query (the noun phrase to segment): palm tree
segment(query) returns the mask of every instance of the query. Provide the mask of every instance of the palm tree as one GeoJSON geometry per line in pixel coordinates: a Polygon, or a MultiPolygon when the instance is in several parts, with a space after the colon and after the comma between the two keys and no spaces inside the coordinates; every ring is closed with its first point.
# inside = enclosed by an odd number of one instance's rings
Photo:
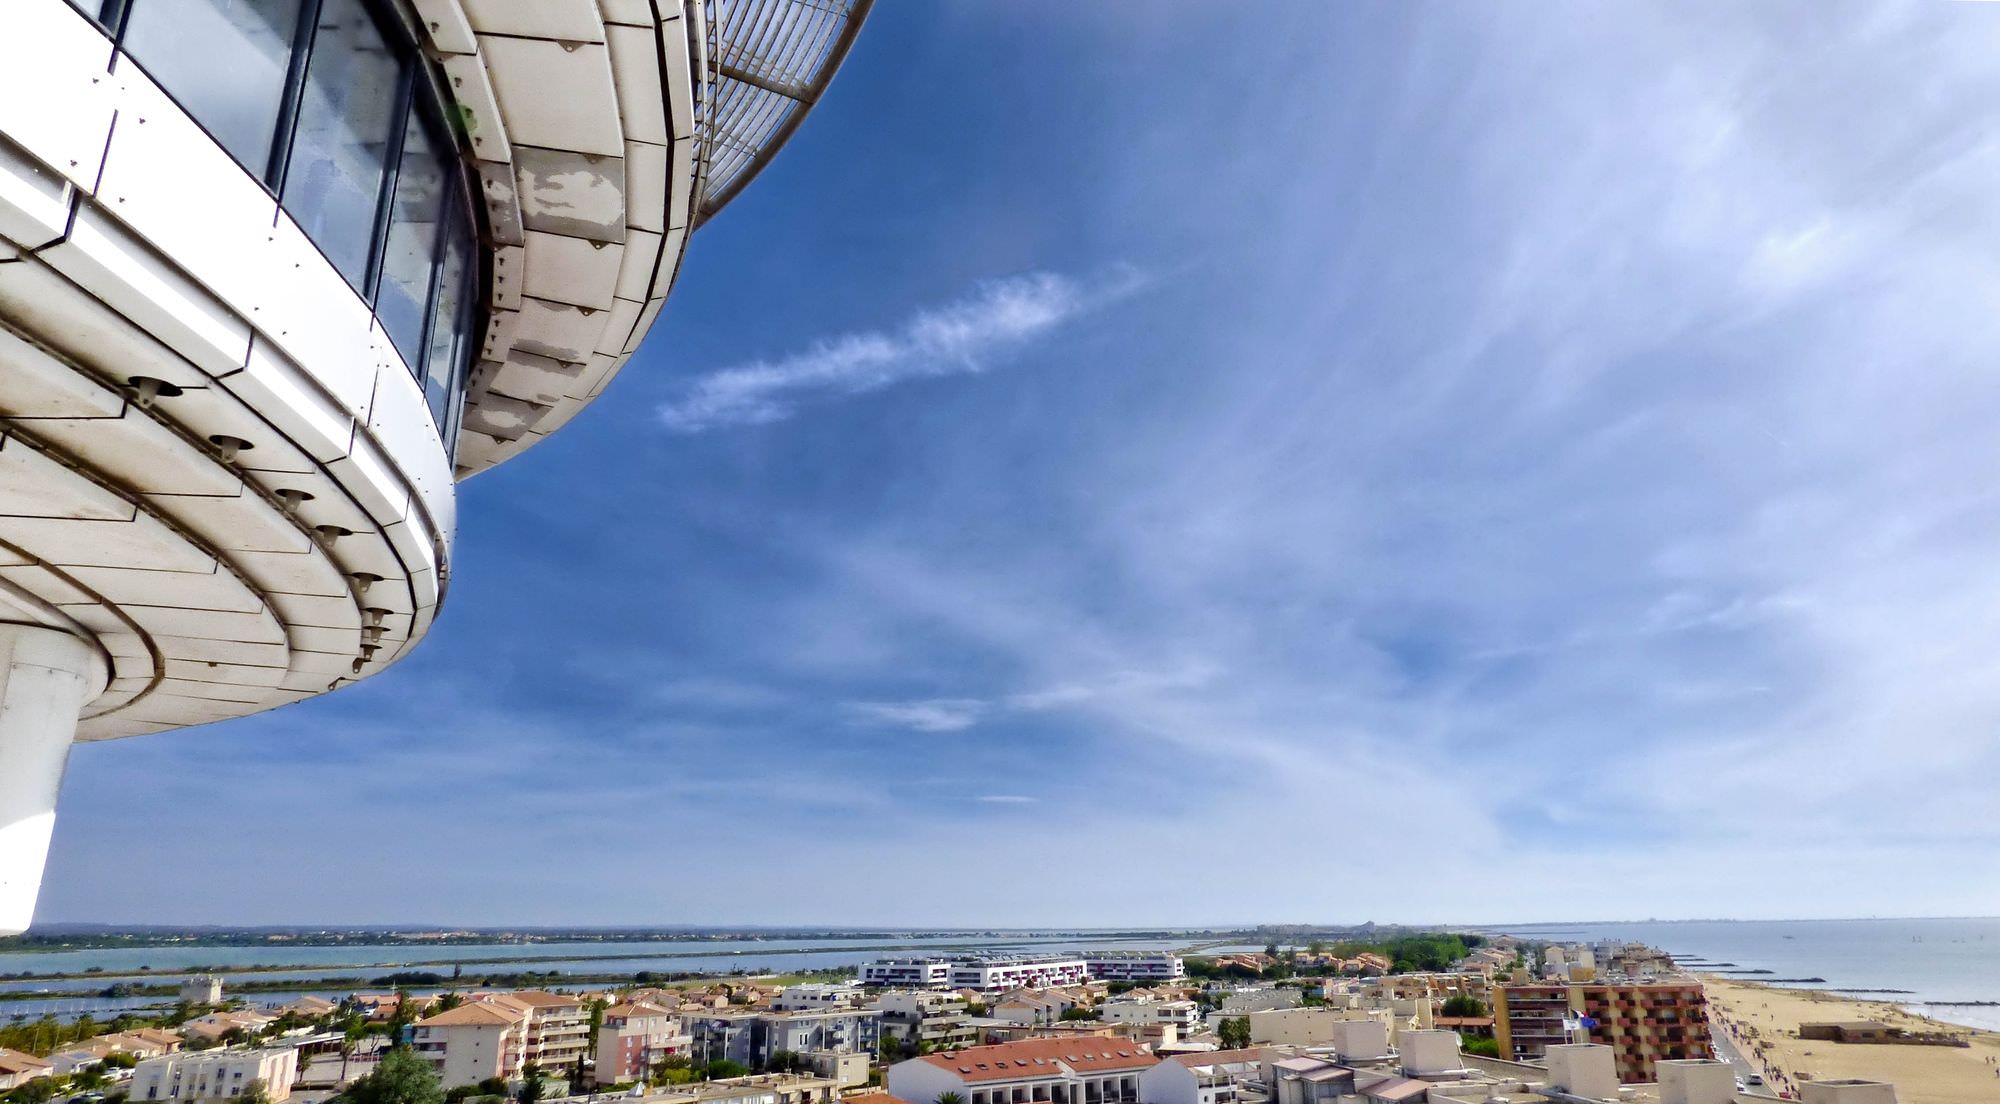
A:
{"type": "Polygon", "coordinates": [[[962,1095],[954,1091],[946,1091],[937,1097],[934,1104],[964,1104],[964,1099],[962,1095]]]}

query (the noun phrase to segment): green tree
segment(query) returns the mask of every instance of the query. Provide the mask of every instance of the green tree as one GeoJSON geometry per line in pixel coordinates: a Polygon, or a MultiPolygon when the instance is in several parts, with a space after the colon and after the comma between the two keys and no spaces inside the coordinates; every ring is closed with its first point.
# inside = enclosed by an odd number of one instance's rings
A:
{"type": "Polygon", "coordinates": [[[543,1098],[545,1089],[542,1078],[542,1072],[538,1063],[531,1061],[524,1065],[521,1072],[522,1084],[517,1097],[520,1104],[535,1104],[543,1098]]]}
{"type": "Polygon", "coordinates": [[[237,1098],[238,1104],[270,1104],[270,1094],[264,1082],[260,1079],[252,1079],[244,1087],[242,1092],[237,1098]]]}
{"type": "Polygon", "coordinates": [[[1235,1050],[1249,1047],[1251,1040],[1250,1022],[1247,1016],[1224,1018],[1217,1027],[1217,1034],[1224,1049],[1235,1050]]]}
{"type": "Polygon", "coordinates": [[[962,1095],[953,1091],[946,1091],[937,1097],[934,1104],[964,1104],[964,1099],[962,1095]]]}
{"type": "Polygon", "coordinates": [[[1461,1032],[1461,1046],[1463,1053],[1495,1058],[1501,1057],[1497,1038],[1475,1036],[1461,1032]]]}
{"type": "Polygon", "coordinates": [[[1441,1008],[1441,1014],[1451,1017],[1482,1017],[1488,1014],[1487,1006],[1475,997],[1467,994],[1457,994],[1446,999],[1441,1008]]]}
{"type": "Polygon", "coordinates": [[[1099,1020],[1101,1016],[1097,1011],[1079,1006],[1073,1006],[1063,1011],[1060,1015],[1060,1020],[1066,1022],[1099,1020]]]}
{"type": "Polygon", "coordinates": [[[354,1082],[338,1098],[346,1104],[444,1104],[444,1093],[430,1064],[407,1048],[389,1051],[374,1071],[354,1082]]]}
{"type": "Polygon", "coordinates": [[[747,1076],[751,1071],[746,1065],[730,1060],[716,1060],[708,1063],[703,1071],[703,1077],[708,1080],[715,1080],[747,1076]]]}

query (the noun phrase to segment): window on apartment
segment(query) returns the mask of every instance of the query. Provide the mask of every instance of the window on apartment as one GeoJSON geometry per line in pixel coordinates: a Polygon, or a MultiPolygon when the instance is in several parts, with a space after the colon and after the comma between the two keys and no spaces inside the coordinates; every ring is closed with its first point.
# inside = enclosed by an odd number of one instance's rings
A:
{"type": "Polygon", "coordinates": [[[355,289],[366,294],[368,269],[392,142],[401,119],[401,99],[407,83],[405,69],[362,0],[324,0],[320,11],[281,196],[282,205],[355,289]]]}

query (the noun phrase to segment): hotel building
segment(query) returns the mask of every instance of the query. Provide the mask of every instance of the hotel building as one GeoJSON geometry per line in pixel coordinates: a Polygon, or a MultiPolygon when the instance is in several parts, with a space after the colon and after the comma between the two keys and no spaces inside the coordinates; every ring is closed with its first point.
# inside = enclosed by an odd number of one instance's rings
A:
{"type": "Polygon", "coordinates": [[[1102,982],[1125,981],[1146,983],[1182,981],[1187,977],[1182,956],[1163,953],[1109,953],[1086,955],[1084,960],[1089,979],[1102,982]]]}
{"type": "Polygon", "coordinates": [[[1612,1048],[1617,1079],[1628,1084],[1655,1081],[1657,1060],[1707,1059],[1713,1056],[1705,1000],[1698,982],[1689,979],[1634,982],[1607,981],[1563,984],[1502,984],[1493,988],[1494,1029],[1502,1057],[1520,1061],[1540,1060],[1553,1045],[1597,1043],[1612,1048]]]}
{"type": "Polygon", "coordinates": [[[289,1047],[259,1050],[229,1050],[178,1053],[139,1062],[134,1069],[128,1098],[133,1101],[184,1101],[228,1099],[242,1096],[254,1084],[261,1084],[267,1098],[275,1103],[288,1099],[297,1073],[297,1051],[289,1047]]]}
{"type": "Polygon", "coordinates": [[[1070,1038],[1039,1038],[922,1056],[893,1065],[886,1076],[889,1094],[910,1102],[931,1102],[950,1091],[966,1104],[1138,1104],[1140,1077],[1160,1060],[1127,1040],[1097,1036],[1070,1038]]]}
{"type": "Polygon", "coordinates": [[[398,662],[429,630],[451,587],[458,483],[522,454],[598,398],[651,329],[678,274],[689,237],[764,168],[826,88],[870,7],[867,0],[8,0],[0,6],[0,934],[31,922],[71,741],[123,738],[244,716],[338,689],[398,662]]]}

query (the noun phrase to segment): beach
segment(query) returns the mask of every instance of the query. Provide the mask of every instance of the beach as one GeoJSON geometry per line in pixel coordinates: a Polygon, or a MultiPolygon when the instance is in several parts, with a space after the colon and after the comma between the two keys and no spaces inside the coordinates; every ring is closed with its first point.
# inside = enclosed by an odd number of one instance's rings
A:
{"type": "Polygon", "coordinates": [[[1901,1100],[1941,1104],[1991,1104],[2000,1098],[2000,1033],[1981,1031],[1914,1015],[1887,1001],[1845,997],[1820,991],[1774,987],[1702,974],[1715,1036],[1733,1043],[1744,1056],[1763,1068],[1770,1090],[1793,1089],[1802,1079],[1855,1078],[1893,1082],[1901,1100]],[[1799,1023],[1821,1021],[1877,1021],[1912,1032],[1944,1032],[1971,1041],[1969,1047],[1898,1044],[1854,1044],[1797,1038],[1799,1023]]]}

